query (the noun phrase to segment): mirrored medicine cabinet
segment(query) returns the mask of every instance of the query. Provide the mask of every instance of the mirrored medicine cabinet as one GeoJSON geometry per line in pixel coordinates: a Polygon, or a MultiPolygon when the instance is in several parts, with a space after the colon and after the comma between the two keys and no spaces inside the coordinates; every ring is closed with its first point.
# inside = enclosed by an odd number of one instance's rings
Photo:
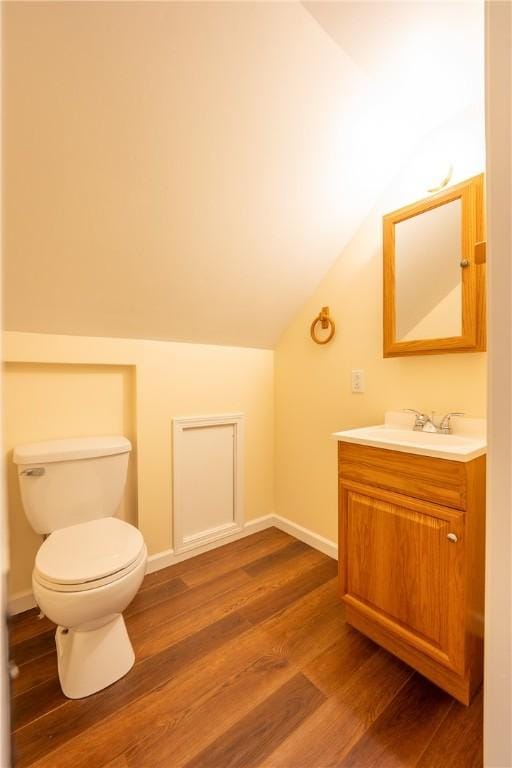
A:
{"type": "Polygon", "coordinates": [[[471,351],[483,351],[485,347],[485,272],[484,193],[483,175],[479,175],[427,198],[384,216],[384,357],[471,351]]]}

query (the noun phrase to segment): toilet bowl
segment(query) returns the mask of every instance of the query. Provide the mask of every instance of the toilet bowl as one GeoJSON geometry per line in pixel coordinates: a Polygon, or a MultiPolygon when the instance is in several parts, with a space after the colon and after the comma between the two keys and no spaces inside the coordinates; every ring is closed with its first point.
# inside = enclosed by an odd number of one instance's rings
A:
{"type": "Polygon", "coordinates": [[[70,698],[82,698],[110,685],[127,673],[134,663],[134,652],[127,633],[122,613],[137,593],[144,576],[147,559],[147,551],[141,534],[134,526],[113,517],[79,524],[55,531],[42,545],[37,554],[32,579],[34,596],[43,613],[57,625],[56,638],[59,677],[64,694],[70,698]]]}
{"type": "Polygon", "coordinates": [[[56,638],[59,677],[63,693],[70,698],[86,697],[116,682],[132,668],[135,658],[122,613],[136,595],[145,574],[147,551],[142,535],[136,527],[115,517],[123,493],[131,444],[125,437],[100,437],[50,441],[17,447],[12,458],[17,465],[24,510],[34,530],[47,536],[37,552],[32,577],[33,595],[43,613],[57,625],[56,638]]]}

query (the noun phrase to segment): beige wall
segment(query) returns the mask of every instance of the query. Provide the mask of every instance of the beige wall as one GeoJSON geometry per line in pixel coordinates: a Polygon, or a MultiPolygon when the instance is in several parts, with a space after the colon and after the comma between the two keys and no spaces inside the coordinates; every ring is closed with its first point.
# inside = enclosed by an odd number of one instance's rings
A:
{"type": "Polygon", "coordinates": [[[133,521],[138,511],[138,522],[151,554],[172,548],[172,458],[171,453],[172,417],[177,416],[243,412],[246,416],[245,484],[246,492],[245,515],[248,520],[273,512],[273,352],[262,350],[176,343],[15,333],[4,333],[4,357],[7,362],[5,381],[5,451],[7,460],[11,546],[11,595],[30,589],[30,577],[34,556],[40,541],[23,518],[11,456],[12,449],[17,443],[48,438],[121,432],[136,442],[124,516],[133,521]]]}
{"type": "Polygon", "coordinates": [[[489,439],[487,489],[486,560],[486,597],[484,711],[484,763],[487,768],[509,768],[512,764],[512,488],[511,480],[512,448],[512,224],[510,215],[512,202],[512,4],[493,0],[486,3],[486,28],[487,188],[489,299],[489,439]]]}
{"type": "Polygon", "coordinates": [[[472,416],[484,417],[486,413],[486,371],[485,354],[479,353],[382,359],[382,214],[426,196],[425,189],[418,188],[418,169],[424,158],[431,158],[431,174],[435,173],[436,148],[443,147],[443,140],[459,136],[461,140],[458,155],[455,141],[450,150],[455,169],[454,183],[481,172],[484,166],[480,116],[464,114],[430,137],[417,151],[369,216],[282,337],[275,354],[276,462],[276,512],[332,540],[337,539],[337,498],[336,443],[329,435],[341,429],[383,422],[384,410],[410,407],[436,412],[462,411],[472,416]],[[325,347],[313,344],[309,336],[309,325],[322,305],[329,305],[337,328],[336,339],[325,347]],[[367,389],[362,395],[350,392],[350,370],[364,368],[367,389]]]}

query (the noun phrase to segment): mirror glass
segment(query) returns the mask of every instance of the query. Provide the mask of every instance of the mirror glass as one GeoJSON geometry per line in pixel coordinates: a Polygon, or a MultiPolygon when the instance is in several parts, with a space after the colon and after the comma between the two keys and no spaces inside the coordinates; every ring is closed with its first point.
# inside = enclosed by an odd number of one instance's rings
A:
{"type": "Polygon", "coordinates": [[[431,339],[462,336],[462,272],[460,264],[462,256],[462,204],[459,198],[395,224],[395,283],[396,341],[431,339]]]}

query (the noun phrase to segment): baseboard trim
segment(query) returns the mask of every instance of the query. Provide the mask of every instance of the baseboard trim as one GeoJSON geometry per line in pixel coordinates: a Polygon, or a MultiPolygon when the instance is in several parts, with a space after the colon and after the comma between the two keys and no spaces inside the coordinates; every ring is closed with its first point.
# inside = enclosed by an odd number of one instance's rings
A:
{"type": "MultiPolygon", "coordinates": [[[[271,527],[275,527],[283,531],[334,559],[338,559],[338,548],[334,542],[288,519],[274,514],[270,514],[246,522],[242,529],[234,532],[185,552],[175,553],[172,548],[149,556],[146,573],[152,573],[203,553],[271,527]]],[[[31,590],[14,594],[7,604],[10,615],[15,615],[36,607],[36,603],[31,590]]]]}
{"type": "Polygon", "coordinates": [[[209,542],[188,550],[177,553],[172,548],[149,556],[146,573],[151,573],[175,564],[195,556],[219,547],[275,525],[275,516],[270,514],[246,522],[241,529],[217,538],[209,542]]]}
{"type": "Polygon", "coordinates": [[[15,615],[29,610],[37,606],[35,599],[31,590],[27,590],[27,591],[16,593],[8,600],[8,613],[11,615],[15,615]]]}
{"type": "Polygon", "coordinates": [[[274,520],[273,525],[283,531],[336,560],[338,559],[338,547],[336,543],[288,519],[275,514],[273,517],[274,520]]]}

